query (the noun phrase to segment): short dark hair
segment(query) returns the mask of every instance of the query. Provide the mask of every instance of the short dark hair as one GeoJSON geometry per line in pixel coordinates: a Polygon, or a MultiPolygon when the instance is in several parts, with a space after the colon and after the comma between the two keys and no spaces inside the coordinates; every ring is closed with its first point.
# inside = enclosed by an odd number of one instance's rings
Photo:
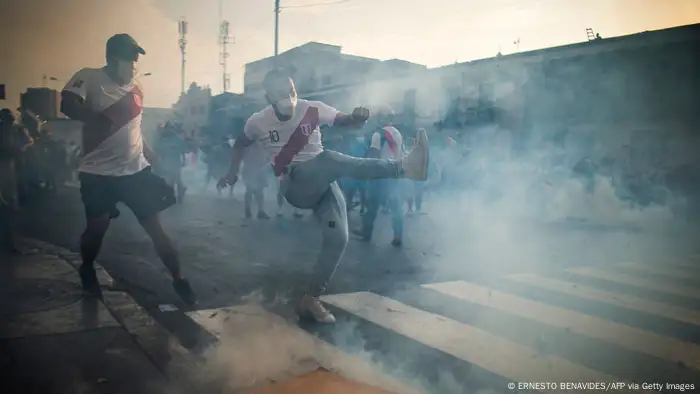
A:
{"type": "Polygon", "coordinates": [[[269,71],[265,76],[262,83],[263,88],[266,90],[276,81],[283,79],[291,79],[291,75],[287,70],[280,68],[276,68],[269,71]]]}

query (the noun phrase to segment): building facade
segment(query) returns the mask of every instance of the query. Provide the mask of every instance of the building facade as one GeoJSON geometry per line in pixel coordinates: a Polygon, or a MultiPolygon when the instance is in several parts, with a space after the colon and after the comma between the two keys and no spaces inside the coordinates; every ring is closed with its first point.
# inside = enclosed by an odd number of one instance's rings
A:
{"type": "Polygon", "coordinates": [[[431,70],[439,74],[444,95],[451,104],[444,119],[478,120],[489,107],[495,112],[496,121],[505,125],[512,131],[529,133],[529,139],[536,139],[544,135],[557,133],[563,130],[590,135],[601,145],[618,147],[628,143],[633,133],[638,133],[640,129],[654,129],[659,134],[679,136],[688,132],[681,129],[697,128],[699,117],[694,98],[700,86],[700,76],[696,71],[700,66],[700,24],[598,40],[463,63],[431,70]]]}

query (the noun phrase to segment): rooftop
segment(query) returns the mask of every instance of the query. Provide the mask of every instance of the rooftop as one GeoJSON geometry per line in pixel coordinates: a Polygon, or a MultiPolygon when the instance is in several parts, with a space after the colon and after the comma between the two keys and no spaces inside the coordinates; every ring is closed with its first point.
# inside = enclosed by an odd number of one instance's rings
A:
{"type": "Polygon", "coordinates": [[[643,46],[653,43],[670,42],[678,42],[696,40],[700,40],[700,23],[657,30],[640,32],[628,35],[606,38],[534,50],[480,59],[443,66],[437,68],[442,68],[457,67],[469,64],[476,64],[515,59],[524,59],[532,57],[570,52],[577,55],[581,49],[595,47],[603,49],[603,47],[620,45],[643,46]]]}

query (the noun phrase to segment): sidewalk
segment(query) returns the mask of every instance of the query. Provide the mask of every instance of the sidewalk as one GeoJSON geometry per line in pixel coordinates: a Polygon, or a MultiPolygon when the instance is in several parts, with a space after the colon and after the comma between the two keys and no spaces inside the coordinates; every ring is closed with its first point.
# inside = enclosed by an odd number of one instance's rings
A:
{"type": "Polygon", "coordinates": [[[0,255],[0,392],[9,394],[56,393],[60,394],[202,392],[169,390],[175,386],[185,388],[190,383],[172,376],[185,377],[186,362],[193,359],[189,353],[171,340],[171,336],[138,306],[128,294],[114,290],[112,278],[101,268],[98,273],[101,283],[106,286],[104,301],[83,297],[76,268],[80,258],[64,249],[28,239],[21,239],[18,245],[23,254],[18,256],[0,255]]]}
{"type": "MultiPolygon", "coordinates": [[[[15,256],[0,254],[0,394],[227,394],[326,394],[393,394],[346,378],[340,375],[373,376],[366,365],[341,354],[334,355],[330,360],[300,360],[297,366],[243,387],[227,380],[236,379],[225,370],[221,376],[206,366],[207,360],[183,348],[174,336],[157,322],[126,293],[116,288],[113,280],[105,270],[98,266],[98,276],[103,287],[103,300],[83,298],[77,273],[80,257],[66,249],[25,237],[17,243],[23,255],[15,256]]],[[[246,320],[234,330],[239,333],[260,328],[252,321],[246,320]]],[[[416,393],[416,389],[398,389],[397,394],[416,393]]],[[[243,349],[237,349],[243,361],[247,357],[243,349]]],[[[305,350],[313,354],[317,352],[310,344],[305,350]]],[[[336,354],[327,350],[315,355],[336,354]]],[[[189,313],[200,314],[207,311],[195,311],[189,313]]]]}

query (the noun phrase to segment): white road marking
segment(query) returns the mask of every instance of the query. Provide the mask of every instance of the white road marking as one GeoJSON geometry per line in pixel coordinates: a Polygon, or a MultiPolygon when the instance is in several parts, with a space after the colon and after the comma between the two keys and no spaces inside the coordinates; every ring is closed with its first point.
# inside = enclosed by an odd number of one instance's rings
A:
{"type": "Polygon", "coordinates": [[[664,336],[637,328],[602,319],[597,317],[562,308],[552,306],[532,300],[463,281],[455,281],[422,286],[459,299],[475,303],[548,325],[567,329],[571,332],[604,341],[614,345],[674,362],[682,361],[689,367],[700,370],[700,345],[664,336]]]}
{"type": "Polygon", "coordinates": [[[654,301],[622,293],[612,292],[571,282],[528,274],[508,276],[508,279],[541,288],[566,294],[585,299],[609,304],[646,313],[651,314],[678,321],[700,326],[700,312],[696,310],[684,308],[664,303],[654,301]]]}
{"type": "Polygon", "coordinates": [[[655,279],[637,277],[631,274],[625,274],[617,272],[613,270],[609,270],[591,267],[579,267],[566,270],[574,274],[596,278],[641,288],[641,289],[657,291],[695,299],[700,299],[700,288],[675,284],[671,281],[665,281],[659,278],[655,279]]]}
{"type": "MultiPolygon", "coordinates": [[[[480,329],[425,311],[406,305],[392,299],[369,292],[354,293],[323,296],[323,301],[364,319],[487,370],[515,382],[552,382],[573,381],[620,382],[621,380],[603,372],[597,371],[554,355],[541,355],[531,348],[502,338],[480,329]]],[[[546,392],[571,392],[563,389],[557,388],[546,392]]],[[[632,389],[620,391],[632,393],[632,389]]]]}

